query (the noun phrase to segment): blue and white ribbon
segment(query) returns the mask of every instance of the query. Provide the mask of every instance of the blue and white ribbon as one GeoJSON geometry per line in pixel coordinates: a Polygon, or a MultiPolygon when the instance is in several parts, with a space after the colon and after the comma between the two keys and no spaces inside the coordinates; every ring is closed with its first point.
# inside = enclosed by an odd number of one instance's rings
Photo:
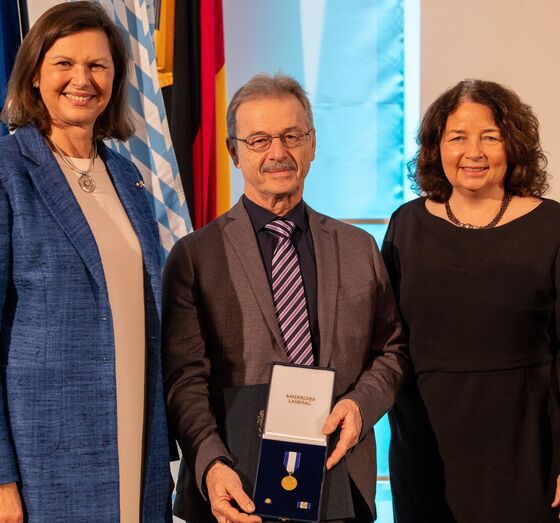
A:
{"type": "Polygon", "coordinates": [[[301,456],[301,452],[286,451],[284,455],[284,465],[288,474],[292,474],[299,468],[301,456]]]}

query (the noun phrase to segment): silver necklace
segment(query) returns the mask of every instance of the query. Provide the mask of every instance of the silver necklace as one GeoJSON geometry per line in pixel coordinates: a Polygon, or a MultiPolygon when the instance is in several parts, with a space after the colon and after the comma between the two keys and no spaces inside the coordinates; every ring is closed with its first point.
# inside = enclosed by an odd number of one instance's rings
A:
{"type": "Polygon", "coordinates": [[[95,159],[97,155],[97,145],[96,140],[93,140],[89,158],[90,162],[86,171],[79,169],[71,160],[51,138],[47,136],[48,142],[52,145],[63,161],[69,168],[80,175],[78,182],[81,189],[87,193],[91,193],[95,191],[96,185],[94,178],[91,175],[94,165],[95,159]]]}

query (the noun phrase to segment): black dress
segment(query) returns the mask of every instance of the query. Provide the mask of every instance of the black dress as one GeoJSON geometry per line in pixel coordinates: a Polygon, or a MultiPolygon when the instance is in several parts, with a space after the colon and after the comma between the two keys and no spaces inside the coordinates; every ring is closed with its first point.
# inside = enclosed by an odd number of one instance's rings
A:
{"type": "Polygon", "coordinates": [[[531,212],[502,226],[486,230],[465,230],[427,212],[423,198],[404,205],[393,214],[382,250],[409,336],[413,372],[404,385],[389,416],[391,427],[390,468],[396,523],[423,522],[505,523],[558,521],[557,511],[550,508],[560,467],[560,402],[558,384],[558,335],[556,326],[560,320],[560,305],[556,296],[560,278],[560,204],[547,199],[531,212]]]}

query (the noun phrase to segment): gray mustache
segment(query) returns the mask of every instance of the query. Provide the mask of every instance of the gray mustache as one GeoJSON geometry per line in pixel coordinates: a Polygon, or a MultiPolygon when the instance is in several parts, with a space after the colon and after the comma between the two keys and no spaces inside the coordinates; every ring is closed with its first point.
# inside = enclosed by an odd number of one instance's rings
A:
{"type": "Polygon", "coordinates": [[[288,161],[285,161],[281,162],[275,162],[269,163],[263,166],[261,170],[263,172],[268,172],[278,170],[295,170],[296,166],[292,162],[288,161]]]}

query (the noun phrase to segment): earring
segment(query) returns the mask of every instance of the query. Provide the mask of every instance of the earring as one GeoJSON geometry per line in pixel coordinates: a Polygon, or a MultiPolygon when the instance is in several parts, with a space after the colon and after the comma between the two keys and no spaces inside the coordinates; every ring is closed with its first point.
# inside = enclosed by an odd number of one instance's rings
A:
{"type": "Polygon", "coordinates": [[[38,88],[39,86],[39,85],[38,81],[34,81],[32,85],[34,88],[38,88]]]}

